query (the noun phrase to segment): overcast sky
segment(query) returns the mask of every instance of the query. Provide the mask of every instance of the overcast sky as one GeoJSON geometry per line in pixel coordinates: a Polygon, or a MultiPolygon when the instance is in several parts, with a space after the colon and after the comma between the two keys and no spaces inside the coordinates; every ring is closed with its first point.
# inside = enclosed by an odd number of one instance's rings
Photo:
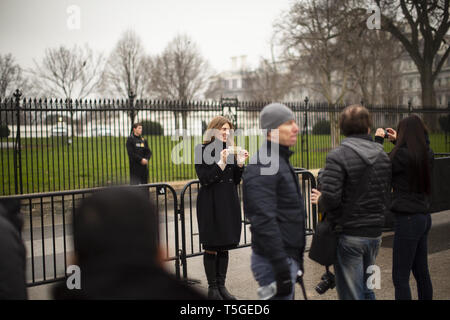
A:
{"type": "Polygon", "coordinates": [[[12,53],[18,63],[25,68],[33,66],[33,59],[41,60],[46,47],[57,47],[62,44],[69,46],[88,43],[94,50],[109,54],[123,31],[129,28],[134,29],[141,38],[147,53],[152,54],[160,53],[171,39],[178,33],[187,33],[198,44],[203,55],[218,72],[231,67],[230,57],[246,55],[249,62],[255,66],[260,56],[269,57],[269,41],[272,35],[274,20],[290,7],[291,0],[126,0],[0,0],[0,54],[12,53]],[[80,29],[69,29],[68,22],[73,24],[73,11],[68,13],[68,8],[74,4],[80,11],[80,29]]]}

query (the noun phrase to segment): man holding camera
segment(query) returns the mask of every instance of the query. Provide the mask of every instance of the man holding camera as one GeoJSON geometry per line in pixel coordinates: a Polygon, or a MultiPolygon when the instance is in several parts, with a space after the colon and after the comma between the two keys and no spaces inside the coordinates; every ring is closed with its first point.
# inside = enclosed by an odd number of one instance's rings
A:
{"type": "Polygon", "coordinates": [[[373,141],[370,135],[371,118],[368,110],[360,105],[353,105],[344,109],[340,116],[339,123],[341,131],[346,137],[341,144],[327,155],[326,164],[321,179],[321,191],[312,189],[311,201],[319,206],[322,211],[327,212],[327,219],[337,225],[335,230],[340,230],[337,246],[337,256],[334,268],[336,275],[336,288],[340,300],[350,300],[375,299],[375,294],[367,285],[367,280],[370,275],[368,268],[375,263],[376,258],[381,242],[381,237],[391,185],[391,163],[381,145],[373,141]]]}
{"type": "Polygon", "coordinates": [[[261,128],[268,130],[267,137],[258,151],[250,161],[244,172],[243,179],[243,195],[245,212],[251,223],[252,241],[252,247],[251,266],[253,274],[260,287],[259,293],[270,287],[276,288],[272,294],[266,295],[262,299],[270,298],[275,293],[274,299],[290,300],[294,298],[294,287],[298,271],[303,269],[303,257],[305,242],[304,222],[305,216],[304,207],[298,179],[289,161],[289,157],[294,153],[288,149],[295,144],[299,130],[295,122],[293,112],[285,105],[275,103],[265,106],[260,115],[261,128]]]}

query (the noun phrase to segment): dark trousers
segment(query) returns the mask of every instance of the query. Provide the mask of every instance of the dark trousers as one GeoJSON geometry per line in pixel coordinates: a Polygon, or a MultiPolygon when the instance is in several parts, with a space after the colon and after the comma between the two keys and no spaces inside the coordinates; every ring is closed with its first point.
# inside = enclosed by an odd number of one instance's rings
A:
{"type": "Polygon", "coordinates": [[[146,177],[131,175],[130,178],[130,183],[131,185],[146,184],[148,183],[147,178],[148,177],[146,177]]]}
{"type": "Polygon", "coordinates": [[[130,185],[147,184],[148,182],[148,171],[147,167],[142,166],[140,167],[134,168],[130,168],[130,185]]]}
{"type": "Polygon", "coordinates": [[[411,292],[409,282],[411,269],[417,283],[418,295],[419,300],[431,300],[433,293],[432,285],[428,267],[428,257],[427,240],[429,231],[431,227],[431,216],[428,214],[396,214],[395,231],[393,249],[393,265],[392,274],[395,291],[395,300],[411,300],[411,292]]]}

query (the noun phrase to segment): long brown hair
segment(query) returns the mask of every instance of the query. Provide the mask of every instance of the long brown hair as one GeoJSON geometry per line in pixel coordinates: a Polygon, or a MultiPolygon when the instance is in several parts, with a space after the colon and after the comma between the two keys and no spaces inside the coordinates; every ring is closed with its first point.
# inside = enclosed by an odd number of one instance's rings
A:
{"type": "Polygon", "coordinates": [[[399,149],[404,146],[407,148],[409,157],[409,177],[410,191],[415,192],[430,194],[431,190],[431,175],[429,161],[428,148],[426,140],[426,135],[428,135],[428,131],[421,119],[415,114],[401,120],[398,125],[397,132],[397,140],[396,145],[390,154],[390,159],[393,160],[399,149]]]}
{"type": "MultiPolygon", "coordinates": [[[[234,129],[233,125],[229,119],[223,116],[217,116],[212,119],[207,128],[205,132],[203,143],[207,144],[214,141],[215,139],[214,133],[214,129],[219,130],[226,124],[228,123],[230,127],[230,130],[234,129]]],[[[229,144],[232,145],[233,143],[232,135],[230,134],[229,144]]]]}

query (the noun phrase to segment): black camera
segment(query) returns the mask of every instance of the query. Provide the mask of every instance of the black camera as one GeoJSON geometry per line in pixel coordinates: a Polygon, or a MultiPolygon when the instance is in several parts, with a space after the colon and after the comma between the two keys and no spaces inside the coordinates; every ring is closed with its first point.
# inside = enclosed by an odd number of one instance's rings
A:
{"type": "Polygon", "coordinates": [[[389,137],[388,131],[385,129],[384,130],[384,139],[388,139],[389,137]]]}
{"type": "Polygon", "coordinates": [[[334,274],[329,271],[327,266],[327,268],[326,272],[322,275],[321,280],[317,286],[315,288],[316,292],[320,294],[324,294],[328,289],[332,289],[335,288],[335,278],[334,274]]]}

